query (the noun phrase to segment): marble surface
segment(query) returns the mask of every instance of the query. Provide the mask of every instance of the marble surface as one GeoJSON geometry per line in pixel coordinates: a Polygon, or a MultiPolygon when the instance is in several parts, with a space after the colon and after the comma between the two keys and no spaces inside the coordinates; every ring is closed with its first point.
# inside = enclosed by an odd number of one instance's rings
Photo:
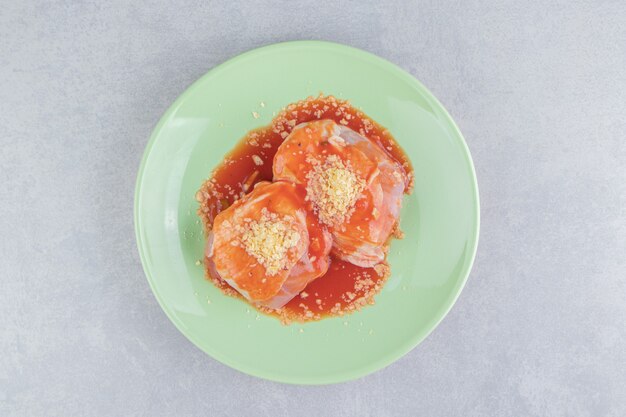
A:
{"type": "Polygon", "coordinates": [[[360,416],[626,416],[626,41],[626,4],[622,1],[511,1],[327,2],[221,1],[170,2],[0,1],[0,415],[5,416],[360,416]],[[132,211],[135,175],[151,130],[165,109],[187,86],[212,67],[244,51],[274,42],[297,39],[327,39],[361,48],[393,61],[421,80],[444,103],[463,131],[475,161],[481,195],[482,217],[481,239],[475,266],[466,287],[450,314],[425,342],[393,365],[364,379],[332,386],[298,387],[259,380],[227,368],[199,351],[176,330],[160,309],[145,280],[135,246],[132,211]]]}

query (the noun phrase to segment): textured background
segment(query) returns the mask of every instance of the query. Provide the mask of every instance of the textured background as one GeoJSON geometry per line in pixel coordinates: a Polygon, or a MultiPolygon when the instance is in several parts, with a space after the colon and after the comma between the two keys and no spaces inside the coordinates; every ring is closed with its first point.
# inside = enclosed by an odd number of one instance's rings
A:
{"type": "Polygon", "coordinates": [[[397,3],[377,1],[340,2],[201,1],[169,5],[164,2],[65,2],[0,0],[0,415],[17,416],[309,416],[313,415],[364,416],[626,416],[626,11],[624,1],[428,1],[397,3]],[[187,86],[212,67],[244,51],[274,42],[299,39],[327,39],[365,49],[397,63],[427,85],[448,109],[464,133],[475,162],[481,194],[482,216],[481,240],[473,273],[455,308],[428,339],[394,365],[360,380],[333,386],[297,387],[259,380],[227,368],[199,351],[176,330],[159,308],[145,280],[135,246],[132,211],[135,176],[148,135],[165,109],[187,86]]]}

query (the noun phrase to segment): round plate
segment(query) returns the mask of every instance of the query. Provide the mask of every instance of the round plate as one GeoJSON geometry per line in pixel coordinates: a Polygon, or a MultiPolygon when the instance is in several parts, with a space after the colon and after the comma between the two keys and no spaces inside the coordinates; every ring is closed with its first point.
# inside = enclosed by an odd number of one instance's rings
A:
{"type": "Polygon", "coordinates": [[[176,327],[198,347],[216,359],[240,371],[263,378],[290,383],[310,384],[333,383],[360,377],[388,365],[412,349],[436,327],[457,299],[471,268],[477,245],[479,225],[478,191],[472,161],[462,135],[444,108],[421,83],[394,65],[367,52],[336,44],[304,41],[277,44],[247,52],[215,68],[189,87],[166,112],[152,134],[139,170],[135,198],[135,222],[137,242],[145,273],[158,302],[176,327]],[[274,113],[290,103],[321,92],[349,100],[383,126],[387,127],[410,157],[415,169],[415,186],[412,195],[405,197],[400,222],[406,238],[393,241],[388,259],[393,273],[374,304],[352,315],[304,324],[281,325],[277,319],[259,314],[244,302],[224,295],[204,278],[201,264],[204,241],[196,212],[195,192],[217,164],[247,131],[269,123],[274,113]]]}

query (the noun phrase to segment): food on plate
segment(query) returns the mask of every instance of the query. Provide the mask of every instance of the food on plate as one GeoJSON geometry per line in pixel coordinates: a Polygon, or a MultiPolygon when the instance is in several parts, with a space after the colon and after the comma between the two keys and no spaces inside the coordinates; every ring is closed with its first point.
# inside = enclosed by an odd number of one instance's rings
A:
{"type": "Polygon", "coordinates": [[[304,123],[296,126],[277,150],[273,166],[274,179],[291,181],[306,188],[306,198],[319,218],[320,222],[329,228],[333,236],[333,253],[339,258],[362,267],[372,267],[384,261],[387,241],[397,226],[404,191],[408,180],[401,166],[373,142],[347,127],[327,119],[304,123]]]}
{"type": "Polygon", "coordinates": [[[209,268],[253,304],[273,308],[280,308],[303,290],[307,284],[327,271],[330,263],[331,236],[327,229],[319,224],[315,215],[306,209],[304,189],[292,183],[284,182],[263,182],[257,184],[251,192],[217,215],[207,240],[206,257],[209,268]]]}
{"type": "MultiPolygon", "coordinates": [[[[391,237],[402,238],[399,223],[403,195],[412,192],[413,172],[410,161],[390,133],[348,102],[331,96],[309,97],[289,105],[278,113],[269,125],[249,132],[215,169],[195,195],[199,203],[198,214],[208,238],[203,263],[208,279],[227,295],[244,298],[259,311],[278,317],[283,323],[310,321],[350,313],[374,302],[374,296],[379,293],[391,272],[386,259],[391,237]]],[[[263,115],[264,107],[252,111],[255,119],[263,115]]]]}

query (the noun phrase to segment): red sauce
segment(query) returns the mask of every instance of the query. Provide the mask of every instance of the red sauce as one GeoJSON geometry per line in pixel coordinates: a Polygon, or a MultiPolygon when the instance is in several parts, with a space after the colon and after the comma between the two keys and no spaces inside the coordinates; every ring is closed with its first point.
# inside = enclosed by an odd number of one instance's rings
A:
{"type": "MultiPolygon", "coordinates": [[[[390,156],[401,164],[407,174],[406,193],[411,192],[413,172],[409,159],[388,131],[345,101],[329,96],[310,98],[290,105],[275,117],[270,125],[249,132],[225,158],[199,190],[196,197],[200,204],[198,212],[206,231],[210,230],[215,216],[253,188],[258,181],[272,181],[272,162],[277,149],[294,126],[309,121],[321,119],[330,119],[347,126],[375,142],[390,156]]],[[[379,291],[388,275],[388,267],[378,273],[372,268],[364,268],[333,258],[328,272],[308,285],[306,289],[279,311],[260,309],[267,313],[279,316],[285,321],[296,320],[300,321],[315,320],[328,315],[341,315],[373,302],[373,296],[379,291]]],[[[227,294],[242,297],[219,277],[209,276],[211,280],[227,294]]]]}
{"type": "Polygon", "coordinates": [[[294,313],[298,315],[303,309],[302,304],[315,313],[319,313],[323,316],[333,312],[333,308],[337,311],[350,311],[350,306],[358,299],[363,299],[362,304],[370,302],[369,298],[382,286],[386,277],[378,275],[373,268],[362,268],[331,256],[331,265],[327,273],[308,285],[303,294],[292,299],[284,308],[288,310],[288,314],[294,313]],[[366,285],[362,285],[368,278],[371,282],[366,285]]]}

